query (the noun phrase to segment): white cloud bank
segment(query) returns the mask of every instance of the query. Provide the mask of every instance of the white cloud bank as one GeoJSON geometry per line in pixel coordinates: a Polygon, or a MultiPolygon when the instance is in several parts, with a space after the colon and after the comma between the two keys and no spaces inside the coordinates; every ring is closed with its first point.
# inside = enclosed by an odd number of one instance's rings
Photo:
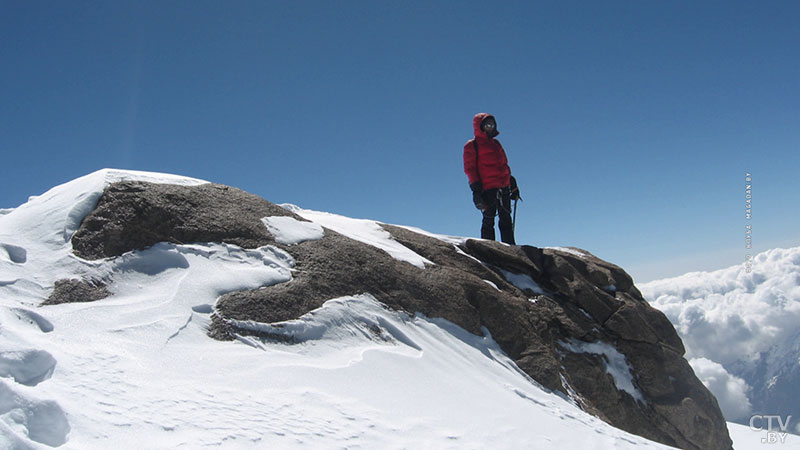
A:
{"type": "Polygon", "coordinates": [[[727,420],[736,421],[745,419],[749,417],[752,407],[747,395],[749,388],[745,381],[728,373],[722,365],[705,358],[697,358],[689,361],[689,362],[698,378],[715,396],[727,420]]]}
{"type": "Polygon", "coordinates": [[[786,249],[773,249],[754,256],[752,272],[747,273],[744,264],[712,272],[692,272],[676,278],[655,281],[638,286],[647,300],[654,306],[663,311],[675,326],[687,348],[687,358],[706,358],[724,365],[767,350],[795,333],[800,325],[800,247],[786,249]]]}

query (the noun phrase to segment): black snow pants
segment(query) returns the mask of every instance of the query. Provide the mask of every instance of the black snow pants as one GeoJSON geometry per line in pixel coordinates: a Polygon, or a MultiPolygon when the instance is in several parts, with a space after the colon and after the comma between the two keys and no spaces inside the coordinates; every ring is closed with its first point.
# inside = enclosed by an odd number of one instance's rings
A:
{"type": "Polygon", "coordinates": [[[483,191],[483,198],[487,207],[483,212],[481,232],[481,239],[495,240],[495,235],[494,222],[495,216],[499,216],[499,226],[502,242],[512,245],[515,245],[514,233],[512,224],[511,211],[510,188],[503,188],[499,189],[491,189],[483,191]]]}

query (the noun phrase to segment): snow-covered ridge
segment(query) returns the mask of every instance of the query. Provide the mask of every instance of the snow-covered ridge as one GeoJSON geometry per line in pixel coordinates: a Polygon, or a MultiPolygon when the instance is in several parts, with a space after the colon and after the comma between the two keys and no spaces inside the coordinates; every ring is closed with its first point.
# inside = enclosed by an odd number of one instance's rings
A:
{"type": "Polygon", "coordinates": [[[0,216],[0,245],[7,249],[12,245],[27,252],[33,251],[36,259],[51,259],[54,252],[69,250],[65,246],[79,226],[81,221],[95,206],[105,187],[115,182],[132,180],[166,184],[195,185],[208,183],[198,179],[167,174],[109,169],[104,169],[55,187],[40,195],[31,197],[29,201],[18,207],[7,211],[0,216]],[[29,249],[18,243],[26,240],[36,244],[29,249]]]}
{"type": "MultiPolygon", "coordinates": [[[[248,323],[253,330],[285,335],[297,345],[246,338],[231,342],[214,341],[205,334],[215,302],[225,292],[293,282],[294,258],[273,245],[249,250],[222,243],[162,244],[99,261],[88,262],[72,255],[69,237],[104,187],[120,178],[169,183],[172,176],[106,170],[92,174],[55,189],[0,217],[0,331],[3,346],[0,362],[0,447],[31,448],[140,448],[144,436],[149,448],[206,447],[243,448],[341,448],[358,446],[366,448],[666,448],[621,431],[585,413],[564,397],[542,390],[518,369],[484,329],[484,336],[475,336],[447,321],[389,311],[368,294],[331,299],[320,308],[297,319],[279,324],[248,323]],[[66,304],[37,308],[56,280],[73,278],[105,281],[114,295],[99,302],[66,304]]],[[[423,268],[431,263],[393,240],[377,223],[310,211],[314,223],[386,250],[394,257],[423,268]]],[[[288,245],[319,237],[319,228],[304,222],[264,219],[288,245]]],[[[175,177],[178,184],[201,184],[200,180],[175,177]]]]}
{"type": "MultiPolygon", "coordinates": [[[[539,389],[501,352],[490,336],[474,336],[445,321],[387,311],[368,295],[331,300],[320,310],[281,325],[253,324],[294,337],[299,344],[293,346],[255,341],[224,342],[212,340],[205,333],[214,302],[222,293],[291,281],[294,262],[291,256],[274,246],[251,249],[216,243],[181,245],[163,243],[114,258],[90,262],[72,256],[69,238],[107,184],[130,179],[163,183],[199,184],[203,181],[166,175],[104,170],[59,186],[0,217],[0,418],[0,447],[26,449],[54,446],[79,449],[141,448],[141,437],[147,436],[148,448],[204,447],[224,444],[225,448],[302,447],[425,447],[448,448],[531,445],[582,449],[589,435],[599,447],[663,448],[611,427],[558,396],[539,389]],[[99,302],[62,304],[39,309],[54,281],[73,277],[106,281],[114,295],[99,302]]],[[[385,236],[373,227],[318,213],[307,214],[343,232],[386,247],[385,236]]],[[[321,229],[312,225],[266,220],[288,243],[316,237],[321,229]]],[[[423,266],[427,262],[393,246],[387,250],[423,266]]]]}

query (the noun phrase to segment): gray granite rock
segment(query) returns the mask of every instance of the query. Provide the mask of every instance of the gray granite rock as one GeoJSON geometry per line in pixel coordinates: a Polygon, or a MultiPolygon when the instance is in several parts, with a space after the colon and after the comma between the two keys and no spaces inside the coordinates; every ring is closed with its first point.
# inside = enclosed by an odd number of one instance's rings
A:
{"type": "Polygon", "coordinates": [[[104,283],[98,281],[94,281],[79,279],[56,280],[53,290],[49,296],[41,305],[52,305],[66,303],[91,302],[103,299],[109,297],[111,294],[104,283]]]}

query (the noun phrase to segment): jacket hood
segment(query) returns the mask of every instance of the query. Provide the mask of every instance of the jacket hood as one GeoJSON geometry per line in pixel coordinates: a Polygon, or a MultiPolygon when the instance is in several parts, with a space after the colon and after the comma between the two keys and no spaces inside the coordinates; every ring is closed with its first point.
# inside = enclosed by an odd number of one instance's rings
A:
{"type": "MultiPolygon", "coordinates": [[[[474,116],[473,120],[474,136],[479,137],[490,138],[481,128],[481,124],[486,118],[490,117],[494,118],[494,116],[490,114],[486,113],[479,113],[474,116]]],[[[495,136],[499,134],[498,131],[495,136]]]]}

